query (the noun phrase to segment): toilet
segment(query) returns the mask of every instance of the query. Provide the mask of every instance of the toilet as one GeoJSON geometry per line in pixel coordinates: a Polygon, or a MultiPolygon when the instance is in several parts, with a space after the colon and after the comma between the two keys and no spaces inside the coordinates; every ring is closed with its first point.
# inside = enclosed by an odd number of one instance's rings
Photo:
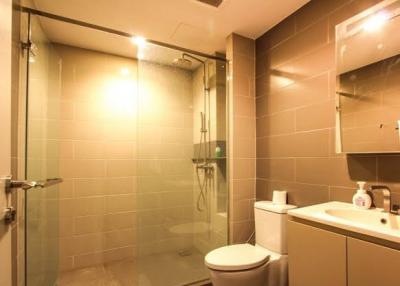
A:
{"type": "Polygon", "coordinates": [[[205,263],[209,270],[210,274],[210,278],[213,286],[288,286],[287,261],[287,242],[286,237],[287,211],[297,207],[285,204],[281,205],[275,204],[269,201],[259,201],[254,204],[255,223],[256,245],[254,246],[248,243],[225,246],[214,250],[208,253],[205,257],[205,263]]]}

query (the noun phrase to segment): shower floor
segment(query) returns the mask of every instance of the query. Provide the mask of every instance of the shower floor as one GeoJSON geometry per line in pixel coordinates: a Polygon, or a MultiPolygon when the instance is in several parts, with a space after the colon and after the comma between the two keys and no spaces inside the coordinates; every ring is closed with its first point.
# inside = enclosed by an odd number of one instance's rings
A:
{"type": "Polygon", "coordinates": [[[204,265],[204,256],[199,253],[193,252],[189,255],[184,256],[175,252],[173,253],[164,253],[145,257],[133,260],[124,260],[75,270],[61,273],[58,282],[57,286],[177,286],[189,284],[198,281],[204,280],[208,278],[208,272],[204,265]]]}

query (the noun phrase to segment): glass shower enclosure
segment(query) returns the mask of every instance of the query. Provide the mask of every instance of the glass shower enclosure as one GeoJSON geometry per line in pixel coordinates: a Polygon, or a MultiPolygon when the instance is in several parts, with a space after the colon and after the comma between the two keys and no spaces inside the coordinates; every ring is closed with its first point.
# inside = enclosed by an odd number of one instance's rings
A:
{"type": "Polygon", "coordinates": [[[210,56],[176,47],[165,46],[120,32],[26,9],[22,16],[21,40],[25,43],[21,63],[26,87],[21,94],[20,112],[26,119],[25,173],[27,179],[34,180],[61,177],[64,183],[48,188],[26,191],[25,280],[27,286],[68,285],[189,285],[208,281],[208,272],[204,265],[204,256],[209,250],[228,244],[227,128],[226,63],[222,55],[210,56]]]}

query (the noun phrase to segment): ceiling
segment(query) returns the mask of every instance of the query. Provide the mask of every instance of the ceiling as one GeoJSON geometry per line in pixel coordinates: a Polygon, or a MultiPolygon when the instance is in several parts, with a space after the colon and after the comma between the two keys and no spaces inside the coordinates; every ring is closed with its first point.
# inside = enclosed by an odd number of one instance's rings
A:
{"type": "MultiPolygon", "coordinates": [[[[37,9],[63,16],[138,35],[151,39],[206,53],[225,52],[225,40],[228,35],[233,32],[252,39],[256,39],[268,30],[309,1],[310,0],[292,0],[288,1],[276,0],[224,0],[221,5],[217,8],[201,3],[195,0],[80,0],[34,0],[37,9]]],[[[56,35],[59,39],[68,38],[77,41],[83,37],[71,35],[71,29],[57,29],[56,35]]],[[[51,25],[46,28],[55,31],[56,25],[52,29],[51,25]]],[[[105,41],[104,45],[110,45],[109,41],[105,41]]]]}

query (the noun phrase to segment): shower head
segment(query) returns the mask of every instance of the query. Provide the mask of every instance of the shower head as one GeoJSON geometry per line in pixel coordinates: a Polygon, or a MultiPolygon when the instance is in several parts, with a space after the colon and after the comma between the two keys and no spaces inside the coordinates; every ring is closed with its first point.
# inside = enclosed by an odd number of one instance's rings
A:
{"type": "Polygon", "coordinates": [[[204,67],[205,69],[205,61],[202,60],[196,57],[186,53],[183,53],[180,58],[176,58],[173,60],[173,64],[180,67],[185,68],[191,68],[193,62],[191,61],[194,60],[202,64],[204,67]]]}
{"type": "Polygon", "coordinates": [[[187,59],[182,56],[183,57],[177,58],[176,57],[173,61],[173,64],[176,66],[184,68],[191,68],[192,64],[192,61],[188,59],[187,59]]]}

